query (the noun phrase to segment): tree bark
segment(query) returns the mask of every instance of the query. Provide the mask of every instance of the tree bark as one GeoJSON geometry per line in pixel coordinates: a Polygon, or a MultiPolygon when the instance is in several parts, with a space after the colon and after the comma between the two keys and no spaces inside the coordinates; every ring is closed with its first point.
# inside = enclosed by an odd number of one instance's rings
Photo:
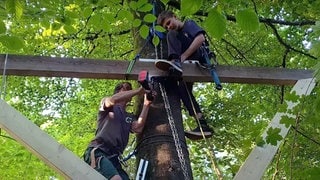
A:
{"type": "Polygon", "coordinates": [[[181,111],[181,103],[177,90],[177,81],[171,79],[166,77],[155,77],[152,85],[157,94],[152,106],[150,108],[146,124],[143,132],[137,139],[137,166],[141,158],[149,161],[146,176],[145,174],[146,179],[170,179],[174,180],[181,179],[192,179],[192,173],[190,163],[189,155],[186,142],[182,120],[181,111]],[[173,123],[177,131],[172,131],[169,122],[169,115],[165,107],[164,98],[168,98],[169,104],[171,111],[173,123]],[[178,138],[180,145],[182,154],[178,155],[177,146],[177,142],[174,141],[174,136],[178,138]],[[160,88],[161,85],[166,92],[167,97],[163,97],[160,88]]]}
{"type": "MultiPolygon", "coordinates": [[[[177,81],[167,77],[154,77],[151,85],[152,89],[156,91],[157,95],[154,100],[152,105],[150,108],[144,130],[137,138],[137,151],[136,155],[137,159],[137,171],[141,159],[147,160],[149,162],[146,174],[144,179],[163,179],[167,180],[174,179],[172,180],[183,179],[192,179],[192,173],[190,164],[189,153],[187,147],[182,120],[181,109],[181,103],[177,88],[177,81]],[[164,100],[163,98],[168,98],[173,124],[176,129],[173,134],[169,122],[168,112],[165,107],[164,100]],[[163,97],[159,87],[162,86],[167,96],[168,97],[163,97]],[[178,157],[177,144],[181,146],[180,154],[178,157]],[[177,141],[174,141],[174,136],[176,137],[177,141]],[[183,165],[180,164],[182,160],[183,165]]],[[[167,48],[166,37],[160,40],[160,44],[155,48],[152,42],[152,38],[145,40],[139,37],[135,38],[136,52],[140,54],[140,58],[167,59],[167,48]]],[[[164,10],[164,6],[160,1],[156,1],[155,7],[155,16],[157,16],[160,12],[164,10]]],[[[153,0],[148,1],[152,4],[153,0]]],[[[150,28],[154,25],[150,24],[150,28]]],[[[134,33],[137,30],[133,30],[134,33]]]]}

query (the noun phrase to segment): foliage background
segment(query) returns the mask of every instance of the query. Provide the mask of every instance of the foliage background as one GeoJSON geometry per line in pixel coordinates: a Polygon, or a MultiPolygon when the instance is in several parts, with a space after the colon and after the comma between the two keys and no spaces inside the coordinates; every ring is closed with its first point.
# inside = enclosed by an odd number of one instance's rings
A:
{"type": "MultiPolygon", "coordinates": [[[[100,59],[132,60],[140,48],[133,43],[140,37],[147,38],[150,24],[156,19],[152,14],[152,2],[145,0],[133,1],[107,0],[54,0],[1,0],[0,5],[0,53],[62,57],[80,57],[100,59]]],[[[192,18],[205,28],[209,35],[212,49],[216,52],[219,64],[224,65],[315,69],[315,77],[319,77],[320,27],[320,1],[245,1],[241,0],[219,1],[198,1],[190,0],[176,1],[162,0],[166,8],[171,9],[181,18],[192,18]]],[[[208,153],[215,152],[217,157],[216,161],[225,179],[232,179],[252,149],[259,141],[260,136],[276,112],[283,109],[285,99],[292,99],[298,101],[290,92],[292,87],[284,86],[241,84],[223,84],[223,91],[215,91],[212,83],[197,83],[194,92],[201,104],[206,115],[215,131],[215,136],[207,141],[188,142],[194,177],[196,179],[216,179],[208,153]]],[[[101,98],[111,92],[116,81],[89,79],[2,76],[1,98],[5,100],[11,105],[69,149],[80,157],[94,133],[97,105],[101,98]]],[[[320,104],[318,85],[311,95],[299,100],[300,104],[293,112],[299,118],[291,122],[293,126],[272,163],[264,175],[264,179],[318,179],[320,175],[319,163],[320,159],[319,114],[320,104]]],[[[1,130],[0,143],[0,179],[63,179],[59,175],[1,130]]],[[[185,129],[193,128],[196,124],[184,111],[185,129]]],[[[130,165],[127,170],[133,178],[135,170],[134,160],[130,160],[130,165]]],[[[134,148],[134,144],[129,144],[128,153],[134,148]]],[[[152,42],[157,45],[160,40],[155,37],[152,42]]]]}

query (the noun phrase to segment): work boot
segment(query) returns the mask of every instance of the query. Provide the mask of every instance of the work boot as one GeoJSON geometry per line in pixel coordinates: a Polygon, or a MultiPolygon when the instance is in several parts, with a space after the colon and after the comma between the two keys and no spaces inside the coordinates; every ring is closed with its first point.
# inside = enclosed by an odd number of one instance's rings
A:
{"type": "Polygon", "coordinates": [[[198,140],[203,139],[203,135],[206,137],[204,138],[208,138],[212,137],[213,133],[213,130],[206,124],[201,124],[201,128],[200,130],[200,126],[199,126],[191,131],[185,131],[185,136],[190,139],[193,140],[198,140]],[[201,131],[202,128],[202,133],[201,131]]]}

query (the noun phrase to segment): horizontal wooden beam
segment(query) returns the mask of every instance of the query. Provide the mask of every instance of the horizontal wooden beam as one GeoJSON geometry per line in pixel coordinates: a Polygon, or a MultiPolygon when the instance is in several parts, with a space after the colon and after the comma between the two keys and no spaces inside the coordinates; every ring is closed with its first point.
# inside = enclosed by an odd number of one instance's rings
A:
{"type": "MultiPolygon", "coordinates": [[[[106,79],[125,79],[125,73],[130,61],[122,60],[106,60],[98,59],[76,58],[66,58],[37,56],[15,55],[8,55],[6,60],[6,55],[0,55],[0,71],[3,72],[4,67],[7,75],[28,76],[57,77],[70,77],[83,78],[106,79]]],[[[293,85],[300,79],[312,78],[312,70],[277,68],[254,67],[226,66],[218,65],[216,69],[222,83],[236,83],[259,84],[286,85],[293,85]]],[[[200,82],[212,82],[212,79],[208,71],[200,68],[196,65],[192,63],[187,64],[183,64],[183,77],[185,81],[200,82]]],[[[129,75],[127,76],[128,80],[136,80],[140,71],[145,70],[149,71],[150,76],[164,76],[167,74],[155,68],[154,62],[136,61],[129,75]]]]}

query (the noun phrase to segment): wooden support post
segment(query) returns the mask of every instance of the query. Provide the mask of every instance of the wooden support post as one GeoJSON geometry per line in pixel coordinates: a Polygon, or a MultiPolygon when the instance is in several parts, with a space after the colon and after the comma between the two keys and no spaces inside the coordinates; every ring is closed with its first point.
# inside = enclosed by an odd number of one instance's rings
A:
{"type": "Polygon", "coordinates": [[[84,180],[90,179],[101,180],[105,178],[92,168],[83,161],[64,146],[60,144],[54,139],[25,117],[19,112],[9,105],[4,101],[0,99],[0,127],[17,140],[21,144],[24,146],[43,161],[50,166],[67,179],[71,179],[84,180]]]}
{"type": "MultiPolygon", "coordinates": [[[[266,169],[269,165],[274,157],[282,141],[279,141],[276,146],[271,145],[266,143],[263,147],[256,146],[249,155],[244,163],[241,167],[238,172],[234,178],[234,180],[246,180],[250,179],[255,180],[261,179],[266,169]]],[[[281,116],[286,115],[291,117],[295,117],[294,115],[287,113],[280,113],[278,111],[266,129],[263,134],[263,138],[267,137],[267,132],[270,127],[275,128],[280,128],[281,130],[280,134],[284,139],[288,132],[290,127],[286,128],[284,124],[280,124],[281,116]]],[[[293,88],[292,91],[295,91],[297,95],[301,96],[302,95],[309,95],[313,89],[315,85],[314,79],[310,78],[308,79],[303,79],[298,81],[293,88]]],[[[296,103],[288,102],[287,110],[291,109],[298,104],[296,103]]]]}

